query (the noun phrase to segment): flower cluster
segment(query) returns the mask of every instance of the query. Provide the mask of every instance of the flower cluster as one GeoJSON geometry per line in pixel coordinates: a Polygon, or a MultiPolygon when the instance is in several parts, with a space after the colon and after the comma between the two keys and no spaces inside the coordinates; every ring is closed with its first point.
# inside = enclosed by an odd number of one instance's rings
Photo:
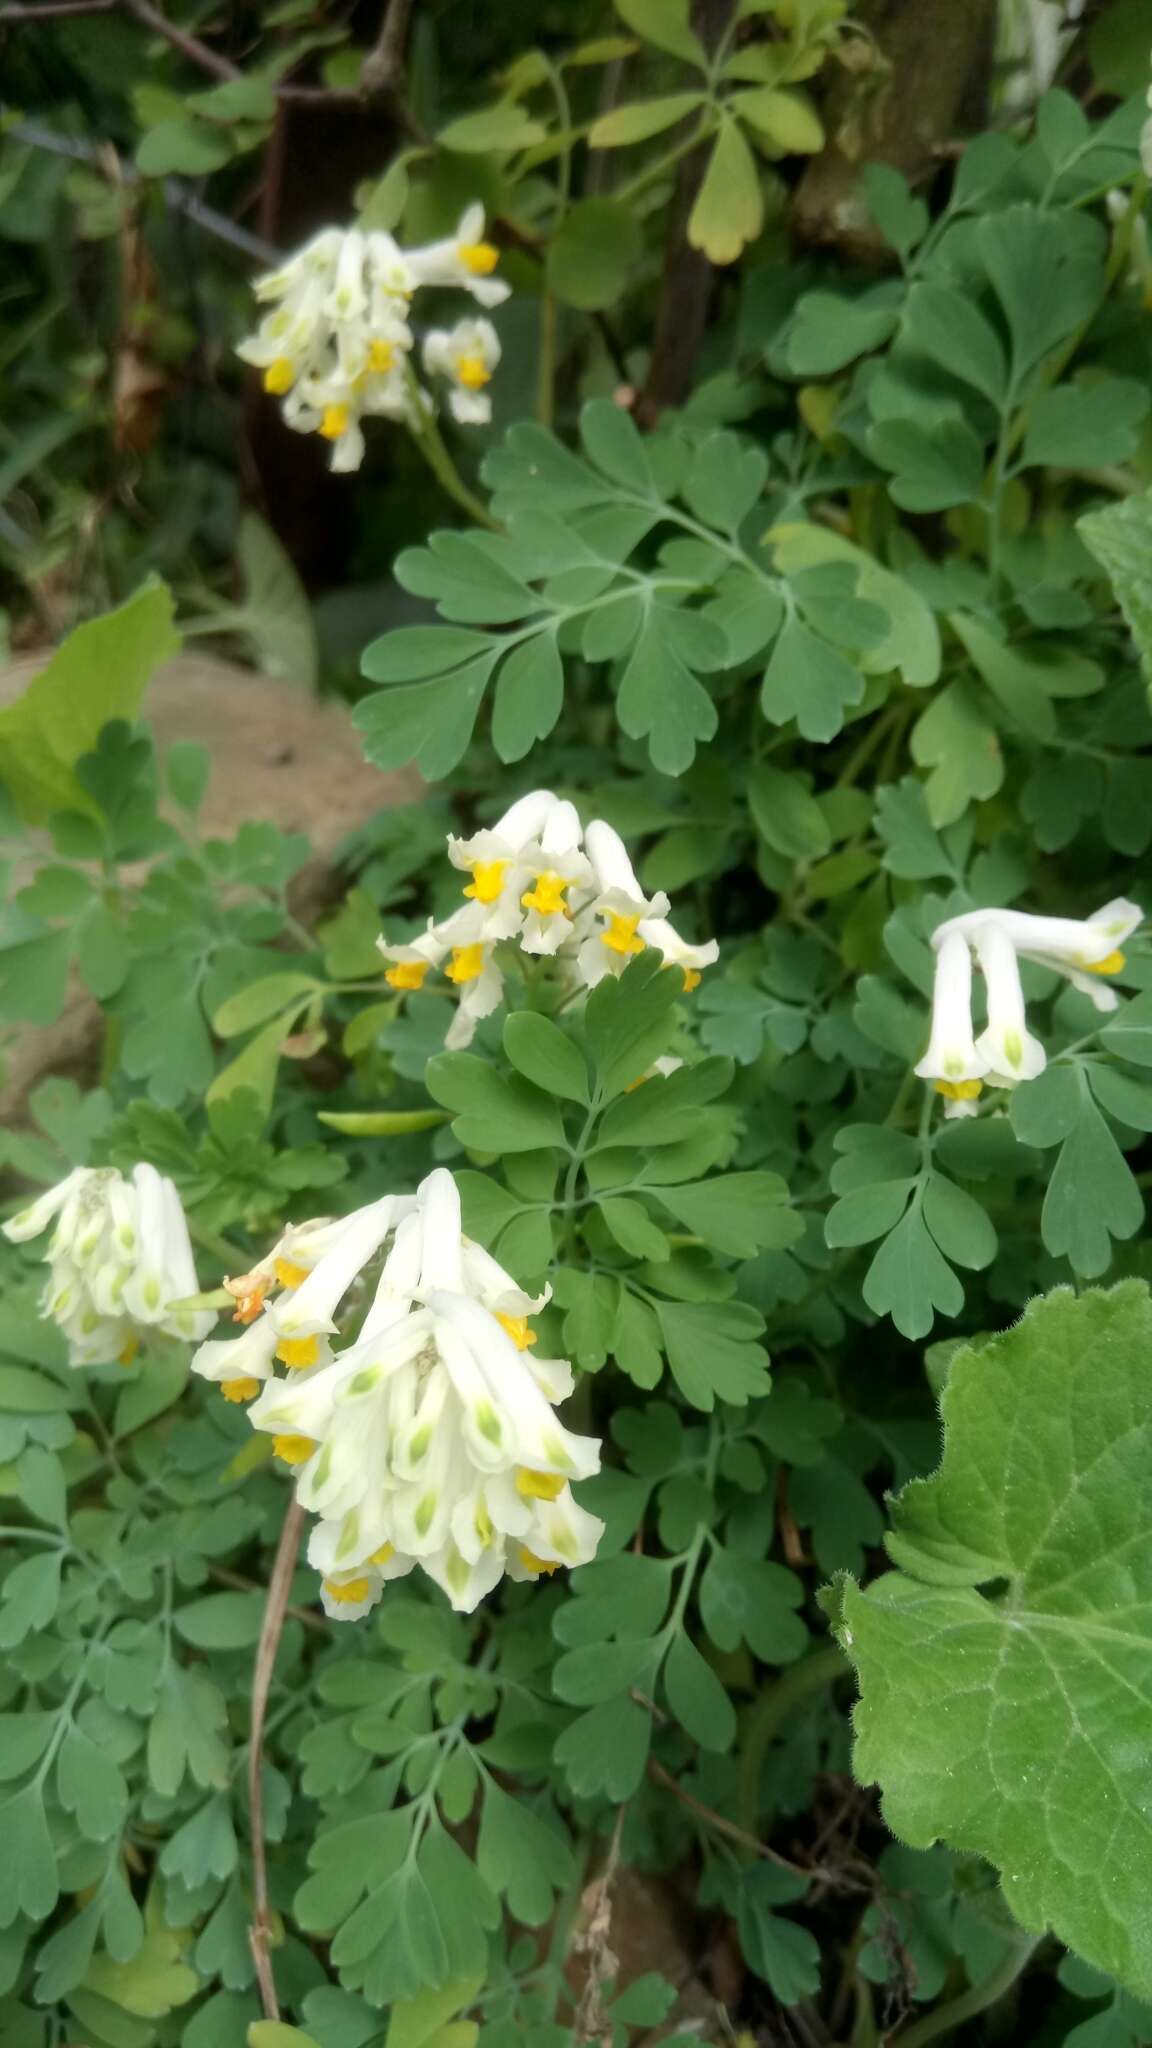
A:
{"type": "MultiPolygon", "coordinates": [[[[255,296],[271,308],[236,353],[262,371],[265,390],[282,399],[285,422],[296,431],[318,433],[332,444],[331,468],[342,471],[358,469],[364,454],[363,418],[374,415],[402,422],[418,432],[434,405],[413,371],[414,337],[409,318],[413,294],[424,285],[464,288],[481,306],[494,307],[508,295],[508,287],[493,275],[499,251],[483,239],[484,211],[477,203],[466,210],[453,237],[405,252],[390,234],[377,230],[324,229],[277,270],[256,280],[255,296]]],[[[501,353],[495,330],[487,319],[473,318],[425,334],[422,351],[424,372],[445,382],[453,417],[465,423],[484,423],[491,415],[486,388],[501,353]]]]}
{"type": "Polygon", "coordinates": [[[983,1084],[1006,1088],[1039,1075],[1047,1064],[1044,1048],[1028,1031],[1018,961],[1025,958],[1061,973],[1102,1012],[1116,1008],[1118,997],[1099,977],[1121,972],[1126,962],[1119,947],[1143,919],[1142,909],[1125,899],[1115,899],[1085,920],[1046,917],[1001,909],[982,909],[943,922],[931,935],[936,961],[930,1043],[915,1072],[946,1098],[946,1117],[975,1115],[983,1084]],[[972,958],[985,979],[987,1028],[976,1038],[972,1018],[972,958]]]}
{"type": "Polygon", "coordinates": [[[652,946],[682,972],[686,991],[698,985],[701,969],[719,957],[715,939],[695,946],[683,940],[667,918],[668,898],[661,892],[645,896],[618,833],[600,819],[583,828],[574,805],[540,789],[521,798],[493,826],[466,839],[448,837],[449,859],[465,874],[464,905],[440,923],[430,919],[425,932],[409,944],[391,943],[382,934],[379,948],[390,964],[385,979],[399,991],[418,990],[431,970],[440,969],[462,992],[445,1044],[454,1049],[469,1045],[479,1021],[499,1007],[504,984],[495,949],[503,942],[514,942],[524,954],[554,957],[570,985],[592,988],[607,975],[619,975],[633,958],[652,946]]]}
{"type": "Polygon", "coordinates": [[[72,1367],[133,1362],[143,1331],[150,1329],[190,1341],[202,1338],[215,1320],[212,1314],[180,1307],[199,1290],[184,1212],[175,1186],[147,1163],[139,1163],[127,1182],[116,1169],[79,1167],[3,1225],[4,1234],[15,1243],[34,1239],[55,1223],[46,1256],[51,1271],[41,1301],[42,1312],[59,1326],[66,1340],[72,1367]]]}
{"type": "Polygon", "coordinates": [[[462,1235],[459,1196],[451,1173],[438,1168],[412,1196],[385,1197],[340,1220],[291,1229],[254,1272],[230,1283],[244,1335],[203,1344],[192,1365],[234,1399],[259,1394],[249,1413],[254,1426],[272,1434],[276,1456],[297,1469],[296,1498],[319,1517],[310,1537],[308,1559],[321,1571],[323,1606],[333,1618],[357,1619],[375,1605],[386,1582],[420,1567],[442,1587],[454,1607],[469,1612],[502,1578],[533,1579],[592,1559],[603,1525],[574,1501],[569,1483],[599,1470],[599,1442],[568,1431],[553,1411],[574,1384],[568,1362],[533,1358],[530,1319],[550,1297],[527,1297],[491,1256],[462,1235]],[[353,1341],[336,1350],[337,1313],[368,1265],[387,1246],[375,1289],[353,1341]],[[273,1376],[275,1359],[290,1369],[286,1377],[273,1376]]]}

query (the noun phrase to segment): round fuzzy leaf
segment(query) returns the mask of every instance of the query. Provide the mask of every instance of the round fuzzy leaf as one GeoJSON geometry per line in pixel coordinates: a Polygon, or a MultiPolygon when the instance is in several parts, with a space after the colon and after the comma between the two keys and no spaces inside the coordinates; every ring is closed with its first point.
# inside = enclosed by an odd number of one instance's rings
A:
{"type": "Polygon", "coordinates": [[[945,1443],[939,1471],[906,1487],[895,1502],[889,1548],[899,1568],[864,1592],[848,1581],[838,1595],[837,1631],[859,1674],[856,1768],[862,1780],[879,1780],[890,1825],[903,1841],[925,1850],[938,1840],[996,1863],[1008,1905],[1027,1930],[1053,1932],[1141,1998],[1152,1997],[1152,1931],[1145,1906],[1152,1881],[1152,1829],[1147,1800],[1148,1730],[1152,1716],[1152,1408],[1148,1388],[1152,1307],[1146,1283],[1130,1280],[1107,1292],[1056,1290],[1001,1336],[953,1359],[942,1403],[945,1443]]]}
{"type": "Polygon", "coordinates": [[[639,223],[631,212],[609,199],[593,198],[577,202],[569,211],[549,249],[545,268],[549,289],[564,302],[584,311],[608,308],[622,295],[641,246],[639,223]]]}

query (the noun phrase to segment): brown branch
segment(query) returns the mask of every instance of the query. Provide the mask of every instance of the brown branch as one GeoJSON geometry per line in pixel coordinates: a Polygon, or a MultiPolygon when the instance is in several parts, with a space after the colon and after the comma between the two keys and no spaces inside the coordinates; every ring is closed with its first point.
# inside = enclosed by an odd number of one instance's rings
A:
{"type": "Polygon", "coordinates": [[[289,1501],[268,1586],[264,1615],[254,1663],[248,1760],[248,1776],[253,1880],[253,1913],[249,1936],[265,2017],[276,2022],[280,2018],[270,1951],[271,1920],[268,1891],[262,1779],[264,1726],[271,1682],[287,1608],[287,1597],[296,1564],[305,1512],[293,1496],[289,1501]]]}
{"type": "Polygon", "coordinates": [[[847,1869],[835,1870],[817,1864],[807,1865],[798,1864],[773,1849],[748,1831],[707,1805],[685,1789],[673,1775],[655,1759],[649,1758],[646,1772],[652,1782],[671,1792],[679,1801],[716,1831],[757,1855],[809,1882],[821,1881],[830,1887],[842,1890],[871,1889],[848,1879],[847,1869]]]}
{"type": "Polygon", "coordinates": [[[376,43],[366,56],[361,67],[359,91],[363,97],[396,98],[402,93],[405,81],[405,53],[413,0],[388,0],[376,43]]]}
{"type": "Polygon", "coordinates": [[[17,4],[17,0],[12,4],[0,6],[0,26],[19,24],[31,24],[38,21],[98,14],[112,11],[119,4],[119,0],[44,0],[44,4],[17,4]]]}
{"type": "Polygon", "coordinates": [[[236,80],[243,77],[243,71],[228,59],[216,53],[196,37],[169,21],[149,0],[120,0],[124,10],[144,26],[168,41],[190,61],[219,78],[227,80],[236,80]]]}
{"type": "Polygon", "coordinates": [[[605,1866],[599,1877],[586,1888],[581,1900],[586,1916],[585,1926],[572,1942],[572,1952],[588,1956],[587,1969],[573,2024],[574,2039],[580,2048],[611,2040],[612,2030],[603,2006],[603,1983],[616,1975],[619,1960],[611,1949],[613,1889],[620,1862],[621,1840],[628,1807],[626,1802],[618,1808],[605,1866]]]}

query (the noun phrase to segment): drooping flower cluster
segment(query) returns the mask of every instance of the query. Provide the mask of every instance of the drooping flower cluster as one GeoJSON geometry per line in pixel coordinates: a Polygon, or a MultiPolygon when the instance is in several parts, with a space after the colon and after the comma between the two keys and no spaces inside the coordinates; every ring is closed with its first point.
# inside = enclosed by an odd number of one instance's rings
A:
{"type": "Polygon", "coordinates": [[[989,909],[968,913],[943,922],[931,936],[936,958],[931,1034],[928,1049],[914,1071],[946,1098],[946,1117],[973,1115],[984,1084],[1007,1088],[1040,1075],[1046,1064],[1045,1048],[1028,1031],[1018,961],[1025,958],[1061,973],[1102,1012],[1117,1007],[1117,994],[1098,977],[1120,972],[1126,963],[1119,947],[1144,918],[1141,908],[1125,899],[1115,899],[1084,920],[1044,917],[1011,910],[989,909]],[[972,960],[985,978],[987,1027],[975,1037],[972,1016],[972,960]]]}
{"type": "Polygon", "coordinates": [[[441,923],[429,919],[426,931],[410,943],[394,943],[381,936],[380,949],[390,965],[385,979],[400,992],[421,989],[430,970],[439,969],[462,991],[445,1043],[454,1049],[469,1045],[479,1021],[499,1007],[504,989],[496,948],[509,941],[526,954],[555,957],[570,984],[592,988],[609,974],[619,975],[633,958],[652,947],[682,973],[686,991],[698,985],[701,970],[719,957],[715,939],[695,946],[682,939],[668,919],[669,900],[663,892],[644,895],[620,836],[603,821],[593,820],[584,829],[574,805],[542,789],[522,797],[491,827],[465,839],[448,836],[448,857],[465,875],[464,904],[441,923]]]}
{"type": "Polygon", "coordinates": [[[147,1163],[139,1163],[127,1182],[116,1169],[79,1167],[5,1224],[3,1233],[14,1242],[30,1241],[55,1223],[46,1256],[51,1271],[41,1299],[42,1313],[58,1325],[67,1341],[72,1367],[133,1362],[142,1332],[151,1329],[191,1342],[203,1337],[214,1321],[213,1313],[176,1307],[199,1292],[186,1218],[175,1186],[147,1163]]]}
{"type": "Polygon", "coordinates": [[[321,1572],[324,1609],[335,1618],[357,1619],[376,1603],[386,1582],[420,1567],[442,1587],[454,1607],[468,1612],[505,1576],[526,1581],[591,1560],[603,1525],[574,1501],[569,1483],[599,1470],[599,1442],[568,1431],[553,1410],[573,1389],[567,1361],[534,1359],[529,1319],[549,1298],[526,1296],[492,1257],[462,1235],[458,1192],[451,1173],[437,1168],[413,1196],[385,1197],[341,1220],[290,1230],[258,1268],[230,1285],[247,1328],[241,1338],[204,1343],[192,1365],[235,1399],[259,1392],[249,1413],[254,1426],[272,1434],[276,1456],[297,1469],[296,1498],[317,1516],[307,1556],[321,1572]],[[353,1340],[337,1351],[338,1313],[367,1266],[387,1247],[375,1290],[353,1340]],[[274,1376],[275,1359],[289,1368],[287,1377],[274,1376]]]}
{"type": "MultiPolygon", "coordinates": [[[[499,251],[484,239],[484,210],[478,203],[467,208],[452,238],[403,251],[391,235],[379,230],[325,228],[281,267],[255,281],[255,297],[270,306],[254,333],[241,342],[236,353],[262,371],[265,390],[283,400],[283,418],[295,431],[318,433],[332,444],[331,468],[341,471],[358,469],[364,455],[363,419],[374,415],[402,422],[418,431],[434,404],[412,369],[414,337],[410,319],[412,297],[421,286],[459,287],[485,308],[497,305],[508,295],[508,287],[493,275],[499,251]]],[[[423,367],[428,375],[445,381],[452,415],[466,423],[483,423],[491,416],[486,387],[501,354],[498,339],[489,320],[463,319],[452,330],[434,329],[423,338],[423,367]]]]}

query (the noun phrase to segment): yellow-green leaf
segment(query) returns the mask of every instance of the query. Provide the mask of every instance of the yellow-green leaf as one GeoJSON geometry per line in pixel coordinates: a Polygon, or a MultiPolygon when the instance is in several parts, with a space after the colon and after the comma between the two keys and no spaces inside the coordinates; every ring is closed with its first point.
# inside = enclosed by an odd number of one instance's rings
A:
{"type": "Polygon", "coordinates": [[[702,250],[714,264],[723,265],[736,261],[745,245],[758,235],[763,221],[763,203],[758,168],[747,141],[734,120],[723,121],[688,224],[688,241],[692,247],[702,250]]]}

